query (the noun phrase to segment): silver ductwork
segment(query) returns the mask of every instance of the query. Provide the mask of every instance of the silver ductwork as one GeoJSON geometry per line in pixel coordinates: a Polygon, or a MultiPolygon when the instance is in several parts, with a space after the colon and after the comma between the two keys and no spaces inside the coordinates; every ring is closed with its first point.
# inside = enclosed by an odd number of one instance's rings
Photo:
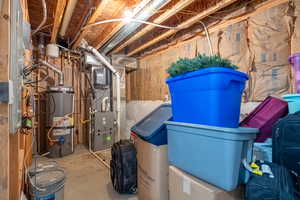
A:
{"type": "MultiPolygon", "coordinates": [[[[125,24],[110,40],[109,40],[100,48],[100,52],[104,54],[106,54],[110,51],[115,47],[138,29],[141,25],[140,23],[131,23],[133,22],[125,24]]],[[[133,17],[134,19],[146,21],[147,20],[152,16],[154,15],[155,11],[160,9],[172,0],[157,0],[155,1],[151,1],[133,17]]]]}

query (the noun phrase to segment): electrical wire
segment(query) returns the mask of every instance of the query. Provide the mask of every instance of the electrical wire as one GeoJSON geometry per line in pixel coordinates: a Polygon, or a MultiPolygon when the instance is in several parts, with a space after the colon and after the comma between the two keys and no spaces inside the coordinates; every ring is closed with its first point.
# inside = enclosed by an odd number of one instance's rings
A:
{"type": "MultiPolygon", "coordinates": [[[[92,13],[95,9],[95,7],[91,7],[93,8],[90,8],[81,25],[80,26],[80,30],[82,29],[85,24],[86,24],[92,13]]],[[[78,36],[79,38],[80,31],[78,31],[75,36],[73,40],[69,43],[70,45],[71,46],[76,40],[77,42],[78,36]]]]}
{"type": "Polygon", "coordinates": [[[48,70],[44,69],[45,68],[38,67],[36,67],[40,65],[34,65],[30,67],[25,67],[23,70],[23,75],[26,80],[26,77],[30,75],[33,71],[37,70],[41,70],[44,71],[46,75],[42,79],[38,80],[29,80],[24,82],[24,85],[29,85],[38,83],[46,80],[47,78],[48,80],[49,74],[48,70]]]}
{"type": "Polygon", "coordinates": [[[172,29],[181,30],[186,28],[188,27],[181,27],[167,26],[154,23],[147,21],[141,20],[130,18],[116,18],[118,19],[113,19],[100,21],[94,22],[96,23],[89,24],[82,28],[81,31],[82,31],[91,27],[94,26],[107,23],[120,22],[124,21],[127,22],[135,22],[150,25],[166,29],[172,29]]]}
{"type": "Polygon", "coordinates": [[[91,92],[92,90],[92,96],[94,100],[96,96],[95,94],[95,90],[91,83],[90,79],[86,73],[84,73],[87,79],[90,86],[91,92]]]}
{"type": "Polygon", "coordinates": [[[41,27],[39,31],[40,31],[44,29],[48,28],[54,25],[55,24],[47,24],[49,25],[44,25],[46,26],[41,27]]]}
{"type": "Polygon", "coordinates": [[[205,31],[209,46],[211,55],[212,57],[214,54],[213,50],[212,45],[211,39],[206,25],[204,25],[206,24],[201,21],[199,21],[200,23],[200,25],[201,23],[205,31]]]}
{"type": "Polygon", "coordinates": [[[45,23],[46,23],[47,19],[47,9],[46,0],[40,0],[42,1],[43,11],[43,18],[41,22],[37,28],[32,32],[32,36],[33,35],[39,31],[40,31],[40,30],[45,23]]]}
{"type": "MultiPolygon", "coordinates": [[[[56,110],[56,105],[54,97],[52,94],[48,93],[49,97],[50,96],[53,103],[53,111],[50,112],[50,115],[54,114],[56,110]]],[[[50,100],[49,102],[51,102],[50,100]]],[[[49,106],[50,108],[50,105],[49,106]]]]}
{"type": "MultiPolygon", "coordinates": [[[[24,159],[23,164],[25,173],[25,177],[28,177],[28,179],[30,183],[36,190],[41,191],[46,191],[46,189],[38,187],[35,183],[34,184],[28,172],[28,170],[26,162],[29,156],[31,151],[27,151],[24,156],[24,159]]],[[[34,133],[32,131],[32,138],[30,146],[32,150],[35,142],[36,144],[36,137],[34,133]]],[[[27,178],[25,178],[25,183],[27,180],[27,178]]],[[[30,135],[30,134],[31,133],[27,134],[30,135]]]]}

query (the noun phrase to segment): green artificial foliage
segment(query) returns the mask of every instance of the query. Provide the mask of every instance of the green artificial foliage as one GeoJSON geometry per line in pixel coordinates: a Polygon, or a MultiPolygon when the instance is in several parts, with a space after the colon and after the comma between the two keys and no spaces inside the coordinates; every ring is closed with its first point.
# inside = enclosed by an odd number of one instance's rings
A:
{"type": "Polygon", "coordinates": [[[172,63],[170,67],[167,69],[167,73],[172,77],[186,73],[210,67],[224,67],[233,69],[237,69],[238,68],[236,65],[232,64],[230,60],[221,58],[221,57],[217,55],[211,56],[207,56],[204,54],[200,54],[194,58],[188,59],[190,58],[186,58],[180,59],[174,63],[172,63]]]}

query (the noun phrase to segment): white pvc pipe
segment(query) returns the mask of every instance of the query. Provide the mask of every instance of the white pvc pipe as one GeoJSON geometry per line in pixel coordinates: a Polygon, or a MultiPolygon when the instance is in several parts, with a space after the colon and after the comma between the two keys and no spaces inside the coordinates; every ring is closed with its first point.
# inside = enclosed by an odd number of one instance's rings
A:
{"type": "Polygon", "coordinates": [[[121,118],[120,114],[121,104],[120,85],[120,76],[116,69],[110,64],[103,55],[98,52],[98,50],[91,46],[90,46],[85,42],[84,41],[81,45],[82,48],[92,53],[93,53],[97,60],[98,60],[104,64],[105,64],[107,68],[109,68],[116,77],[116,87],[117,105],[116,111],[117,115],[117,129],[118,131],[117,136],[117,140],[118,142],[121,138],[121,134],[120,123],[121,118]]]}

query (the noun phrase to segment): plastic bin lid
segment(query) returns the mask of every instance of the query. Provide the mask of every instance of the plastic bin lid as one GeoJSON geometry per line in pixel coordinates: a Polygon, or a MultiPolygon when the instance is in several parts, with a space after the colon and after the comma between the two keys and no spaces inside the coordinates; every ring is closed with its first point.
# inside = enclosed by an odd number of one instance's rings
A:
{"type": "Polygon", "coordinates": [[[163,104],[157,108],[140,121],[135,125],[131,128],[131,131],[146,139],[148,139],[152,137],[158,133],[165,125],[164,122],[171,119],[172,117],[172,109],[171,104],[163,104]]]}
{"type": "Polygon", "coordinates": [[[243,80],[248,80],[249,78],[247,74],[230,68],[223,67],[219,67],[215,66],[217,67],[209,67],[202,69],[197,70],[195,71],[189,72],[179,75],[169,78],[166,81],[166,83],[174,82],[180,80],[194,77],[208,74],[215,73],[225,73],[233,75],[242,81],[243,80]]]}
{"type": "Polygon", "coordinates": [[[236,128],[231,128],[219,127],[203,125],[195,124],[185,123],[170,121],[166,121],[165,124],[168,124],[167,129],[170,130],[180,131],[191,134],[195,134],[208,137],[212,137],[221,139],[232,140],[245,140],[254,139],[259,131],[259,129],[255,128],[246,128],[242,127],[236,128]]]}
{"type": "Polygon", "coordinates": [[[283,95],[282,98],[287,101],[288,100],[299,100],[300,96],[300,94],[285,94],[287,95],[283,95]],[[295,98],[297,99],[294,99],[295,98]]]}
{"type": "Polygon", "coordinates": [[[300,53],[297,53],[293,54],[289,56],[289,60],[290,64],[293,64],[293,59],[299,57],[300,57],[300,53]]]}
{"type": "Polygon", "coordinates": [[[57,184],[65,180],[65,174],[63,169],[52,169],[54,170],[49,170],[40,172],[31,177],[32,181],[39,187],[45,188],[46,187],[57,184]]]}
{"type": "Polygon", "coordinates": [[[37,166],[33,165],[29,170],[29,174],[32,175],[33,175],[42,171],[46,171],[50,169],[54,169],[59,168],[58,165],[59,164],[55,161],[46,161],[44,162],[40,162],[35,165],[37,166]]]}

